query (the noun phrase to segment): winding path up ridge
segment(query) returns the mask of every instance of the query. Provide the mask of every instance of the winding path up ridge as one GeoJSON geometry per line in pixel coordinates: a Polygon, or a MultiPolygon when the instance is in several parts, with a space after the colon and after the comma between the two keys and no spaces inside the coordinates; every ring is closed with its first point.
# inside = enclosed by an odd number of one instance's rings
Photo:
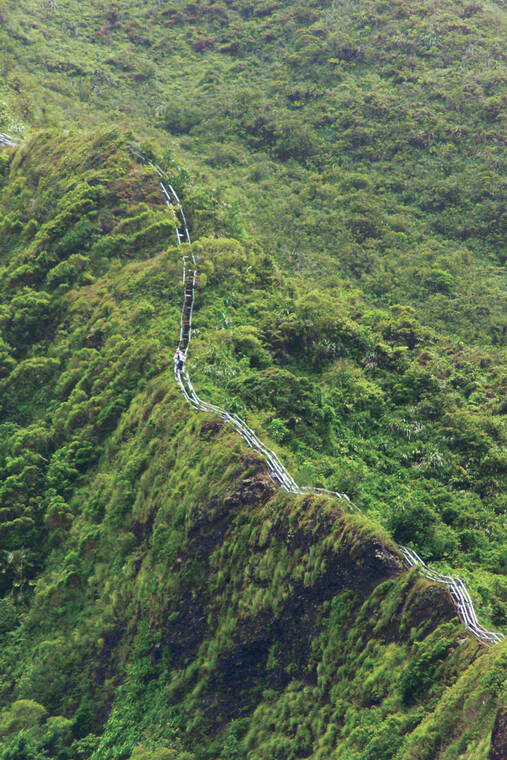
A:
{"type": "MultiPolygon", "coordinates": [[[[201,400],[196,393],[186,369],[178,373],[175,363],[174,376],[186,400],[197,410],[216,414],[225,422],[235,428],[249,446],[260,452],[267,462],[271,478],[288,492],[300,495],[311,492],[330,496],[345,502],[347,507],[353,511],[361,512],[346,494],[325,489],[299,486],[274,452],[265,446],[250,427],[238,415],[229,412],[215,405],[201,400]]],[[[479,622],[469,593],[463,581],[459,577],[441,574],[429,568],[415,551],[407,547],[396,544],[409,568],[417,565],[422,575],[434,582],[447,588],[465,628],[483,644],[490,646],[503,640],[503,634],[486,630],[479,622]]],[[[177,348],[187,354],[191,338],[193,312],[195,299],[197,264],[193,251],[189,249],[189,255],[183,255],[183,281],[184,291],[180,322],[180,334],[177,348]]],[[[169,181],[168,175],[159,167],[135,151],[131,150],[142,162],[150,165],[158,175],[166,205],[176,219],[176,231],[178,244],[191,243],[190,237],[183,209],[179,197],[169,181]]]]}
{"type": "MultiPolygon", "coordinates": [[[[344,502],[351,511],[361,512],[346,494],[325,489],[310,487],[300,487],[281,462],[277,455],[263,444],[252,429],[237,415],[226,411],[215,405],[201,400],[196,393],[186,369],[178,373],[175,363],[174,375],[185,399],[195,410],[216,414],[239,433],[250,447],[261,453],[266,460],[271,478],[287,492],[299,495],[310,493],[324,494],[344,502]]],[[[504,634],[486,630],[479,622],[469,593],[463,581],[458,577],[439,573],[428,567],[415,551],[402,545],[396,544],[408,568],[417,566],[424,577],[448,589],[462,623],[471,634],[483,644],[490,646],[503,640],[504,634]]],[[[180,322],[179,340],[177,348],[187,354],[192,332],[192,324],[196,287],[197,263],[193,252],[190,247],[188,255],[183,255],[183,281],[184,291],[180,322]]],[[[151,166],[159,178],[160,186],[166,205],[176,220],[176,234],[179,245],[192,243],[181,202],[167,175],[162,169],[130,146],[128,151],[143,163],[151,166]]],[[[4,134],[0,133],[0,144],[15,148],[19,143],[16,139],[4,134]]]]}

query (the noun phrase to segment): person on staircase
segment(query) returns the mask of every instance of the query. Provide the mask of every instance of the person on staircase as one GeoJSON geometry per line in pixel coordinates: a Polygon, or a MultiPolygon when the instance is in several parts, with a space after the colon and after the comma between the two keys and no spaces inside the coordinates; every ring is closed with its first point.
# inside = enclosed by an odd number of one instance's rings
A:
{"type": "Polygon", "coordinates": [[[186,357],[185,353],[180,349],[178,348],[174,356],[174,361],[176,365],[177,372],[181,374],[182,370],[183,370],[186,357]]]}

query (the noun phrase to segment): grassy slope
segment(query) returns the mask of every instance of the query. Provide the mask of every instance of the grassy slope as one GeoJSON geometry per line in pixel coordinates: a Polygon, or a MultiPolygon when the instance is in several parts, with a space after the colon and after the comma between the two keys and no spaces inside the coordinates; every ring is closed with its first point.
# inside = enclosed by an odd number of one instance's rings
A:
{"type": "Polygon", "coordinates": [[[94,2],[68,2],[57,6],[25,0],[7,3],[1,60],[7,101],[27,124],[57,123],[70,128],[122,119],[166,143],[188,167],[225,186],[229,200],[239,202],[247,229],[276,254],[284,266],[320,279],[324,287],[332,289],[337,278],[359,288],[371,304],[414,304],[422,321],[475,343],[503,345],[505,304],[501,278],[502,246],[502,122],[501,89],[506,80],[501,44],[504,13],[497,5],[454,2],[372,2],[323,4],[314,2],[179,2],[168,5],[119,0],[110,8],[94,2]]]}
{"type": "MultiPolygon", "coordinates": [[[[208,190],[199,189],[201,202],[220,211],[234,236],[252,234],[296,280],[285,292],[262,282],[254,310],[235,293],[222,295],[201,323],[223,346],[200,354],[210,366],[200,385],[225,403],[266,412],[260,423],[294,451],[302,480],[345,490],[428,557],[498,571],[505,563],[498,554],[502,528],[502,398],[505,393],[505,290],[502,272],[502,173],[500,89],[505,76],[499,40],[504,14],[496,5],[418,2],[417,12],[406,3],[289,3],[133,4],[124,0],[107,9],[98,3],[83,2],[52,6],[28,2],[7,5],[2,56],[7,100],[29,124],[56,123],[65,128],[124,119],[171,150],[188,168],[221,186],[230,204],[217,204],[208,190]],[[297,415],[264,393],[268,378],[255,390],[242,358],[247,344],[226,332],[244,323],[266,342],[277,363],[325,390],[320,404],[335,413],[333,441],[320,429],[312,436],[297,427],[297,415]],[[306,304],[297,298],[317,283],[332,294],[306,304]],[[409,348],[404,362],[386,358],[386,343],[409,348]],[[361,328],[362,340],[342,322],[345,316],[361,328]],[[391,317],[375,309],[380,305],[393,305],[391,317]],[[291,416],[291,430],[279,426],[291,416]],[[279,316],[269,321],[267,306],[279,316]]],[[[214,234],[205,211],[191,221],[195,234],[214,234]]],[[[493,580],[483,579],[475,584],[489,607],[493,580]]]]}
{"type": "MultiPolygon", "coordinates": [[[[55,122],[64,127],[126,119],[183,158],[186,165],[223,185],[226,198],[240,198],[242,213],[201,186],[194,191],[206,208],[190,220],[196,235],[216,234],[209,222],[212,207],[236,238],[250,231],[294,278],[285,290],[265,274],[253,307],[241,294],[212,291],[214,301],[202,314],[201,329],[212,329],[216,348],[199,352],[207,366],[200,387],[224,403],[260,415],[259,424],[293,454],[299,479],[346,491],[427,558],[496,573],[506,565],[501,555],[502,520],[504,353],[504,307],[501,274],[501,154],[498,142],[501,119],[497,91],[504,78],[498,31],[504,16],[497,6],[422,2],[413,14],[407,4],[334,4],[324,9],[313,3],[137,5],[124,1],[109,9],[90,2],[53,7],[26,2],[6,6],[3,56],[7,102],[29,123],[55,122]],[[251,341],[263,340],[276,364],[290,371],[288,399],[273,398],[274,376],[253,377],[273,360],[256,353],[251,341]],[[302,420],[293,393],[304,389],[291,375],[309,377],[313,387],[302,420]],[[317,282],[332,296],[300,298],[317,282]],[[377,309],[377,304],[393,304],[391,315],[377,309]],[[232,334],[244,324],[243,337],[232,334]]],[[[486,575],[471,581],[496,625],[504,621],[497,578],[486,575]]]]}
{"type": "MultiPolygon", "coordinates": [[[[2,548],[0,757],[173,759],[324,757],[328,758],[486,758],[501,692],[502,646],[487,653],[465,636],[445,593],[412,575],[398,577],[400,564],[387,535],[364,519],[342,515],[334,503],[277,496],[258,458],[210,418],[195,416],[181,400],[170,375],[170,358],[178,327],[180,250],[166,245],[174,232],[152,174],[129,159],[124,138],[113,133],[61,140],[52,133],[40,135],[3,166],[2,305],[2,548]]],[[[253,309],[256,282],[290,289],[267,256],[254,247],[247,255],[236,240],[200,238],[194,243],[202,261],[200,319],[210,324],[223,288],[222,266],[243,285],[253,309]]],[[[219,212],[203,207],[198,185],[180,185],[190,220],[231,235],[219,212]]],[[[272,362],[268,350],[248,330],[234,332],[243,341],[236,363],[272,362]]],[[[285,403],[316,405],[302,386],[285,403]]],[[[202,379],[217,394],[220,377],[202,379]]],[[[200,333],[195,354],[205,350],[200,333]]]]}
{"type": "MultiPolygon", "coordinates": [[[[60,4],[55,14],[47,3],[20,2],[2,9],[0,59],[4,73],[2,126],[53,124],[71,127],[125,120],[173,152],[193,173],[222,186],[224,195],[194,182],[173,166],[195,234],[202,273],[193,372],[202,395],[235,407],[280,450],[301,482],[326,485],[351,493],[363,509],[430,560],[457,567],[471,584],[482,618],[499,627],[506,624],[501,579],[502,499],[503,325],[499,262],[501,175],[499,88],[503,80],[499,43],[501,12],[496,5],[420,4],[338,4],[324,10],[309,3],[182,4],[180,8],[119,2],[114,9],[87,2],[60,4]],[[275,255],[284,276],[247,236],[252,235],[275,255]],[[319,280],[333,295],[322,299],[308,289],[319,280]],[[377,307],[398,302],[416,307],[385,311],[377,307]],[[234,241],[205,240],[223,233],[234,241]]],[[[44,563],[52,533],[65,535],[73,513],[89,498],[66,495],[102,454],[102,445],[142,384],[163,367],[176,330],[178,293],[159,273],[135,290],[120,274],[125,258],[151,257],[166,246],[169,228],[157,210],[157,187],[146,177],[136,191],[113,179],[126,168],[112,144],[108,179],[78,138],[52,153],[54,135],[39,143],[33,162],[11,170],[3,207],[11,219],[2,226],[4,307],[0,351],[2,381],[2,546],[16,553],[1,568],[7,624],[13,623],[9,592],[24,594],[44,563]],[[69,308],[67,292],[77,284],[90,288],[88,307],[69,308]],[[106,192],[73,185],[92,167],[97,173],[88,181],[92,189],[110,183],[106,192]],[[115,260],[120,295],[112,298],[109,259],[115,260]],[[69,206],[56,229],[42,230],[56,210],[69,206]],[[70,184],[64,194],[51,167],[54,162],[70,184]],[[88,156],[81,166],[62,154],[78,149],[88,156]],[[86,213],[85,217],[60,245],[57,238],[86,213]],[[103,340],[110,327],[118,331],[105,346],[103,340]],[[74,362],[56,383],[70,355],[74,362]],[[135,219],[114,229],[124,215],[135,219]]],[[[414,733],[414,751],[437,752],[429,737],[420,742],[418,731],[450,736],[443,707],[414,733]]],[[[460,728],[454,753],[486,753],[493,707],[469,751],[460,728]]],[[[380,757],[379,747],[367,749],[367,729],[351,737],[358,757],[380,757]]],[[[50,694],[38,694],[49,710],[71,716],[82,695],[74,695],[68,705],[52,707],[50,694]]],[[[271,737],[265,728],[247,746],[269,758],[271,737]]],[[[112,699],[101,692],[97,722],[101,721],[112,699]]],[[[297,722],[310,705],[301,697],[297,722]]],[[[178,270],[174,259],[168,270],[175,284],[178,270]]],[[[471,700],[472,725],[481,723],[471,700]]],[[[37,694],[30,682],[22,696],[37,694]]]]}

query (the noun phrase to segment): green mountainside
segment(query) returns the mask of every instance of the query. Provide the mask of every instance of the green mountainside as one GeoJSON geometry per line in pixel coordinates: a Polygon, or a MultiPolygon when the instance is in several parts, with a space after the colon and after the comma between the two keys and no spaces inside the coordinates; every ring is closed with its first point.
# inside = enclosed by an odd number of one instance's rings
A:
{"type": "Polygon", "coordinates": [[[504,162],[505,12],[498,3],[445,0],[390,1],[257,0],[144,2],[5,0],[0,38],[0,61],[5,102],[13,107],[13,123],[56,124],[66,130],[120,120],[168,144],[187,169],[224,188],[228,202],[240,210],[243,226],[293,270],[309,274],[328,289],[339,280],[366,293],[371,304],[385,305],[399,302],[416,306],[423,322],[471,341],[501,345],[505,339],[505,294],[499,267],[503,262],[505,173],[504,162]]]}
{"type": "MultiPolygon", "coordinates": [[[[136,163],[126,149],[127,139],[112,132],[65,139],[46,131],[3,159],[1,279],[2,370],[1,607],[0,758],[39,758],[357,758],[486,758],[501,693],[506,646],[487,649],[465,635],[447,592],[403,570],[402,560],[387,534],[369,518],[343,514],[333,499],[280,495],[267,474],[265,464],[217,421],[188,410],[171,375],[171,353],[177,339],[182,267],[172,219],[163,206],[153,171],[136,163]]],[[[269,321],[256,333],[251,321],[260,312],[274,316],[276,298],[296,287],[256,245],[244,245],[230,237],[202,237],[193,244],[201,269],[193,366],[214,369],[195,377],[205,393],[218,396],[225,376],[237,396],[295,464],[310,451],[316,464],[303,464],[316,478],[318,461],[356,473],[355,437],[349,432],[349,455],[338,437],[346,419],[322,399],[334,386],[326,369],[318,393],[269,321]],[[236,294],[228,308],[235,330],[214,325],[227,293],[236,294]]],[[[494,509],[477,522],[478,549],[469,553],[460,534],[467,507],[439,485],[456,520],[445,522],[421,500],[393,512],[394,530],[422,550],[463,557],[473,574],[486,601],[480,614],[502,622],[497,550],[479,525],[495,530],[494,509]]],[[[203,191],[173,168],[191,222],[203,214],[216,234],[230,235],[226,220],[202,204],[203,191]]],[[[384,383],[413,376],[414,369],[396,340],[385,344],[386,364],[376,371],[384,383]]],[[[345,328],[351,357],[366,350],[367,335],[338,302],[326,332],[345,328]]],[[[384,392],[349,360],[333,369],[350,375],[378,406],[384,392]]],[[[349,410],[354,426],[369,418],[367,403],[349,410]]],[[[300,318],[302,335],[319,327],[315,320],[300,318]]],[[[395,449],[401,433],[393,428],[391,447],[395,449]]],[[[429,467],[426,483],[436,480],[429,467]]]]}
{"type": "Polygon", "coordinates": [[[411,547],[440,572],[458,572],[469,588],[482,623],[500,631],[506,628],[505,461],[505,287],[502,242],[502,9],[494,3],[272,2],[20,2],[0,6],[0,130],[24,139],[16,150],[0,149],[0,760],[502,760],[507,741],[505,710],[505,643],[486,649],[467,634],[446,591],[406,568],[393,540],[411,547]],[[199,269],[189,370],[200,397],[239,413],[284,462],[299,483],[348,493],[364,514],[352,515],[328,497],[283,495],[272,482],[264,461],[215,416],[196,413],[185,403],[171,374],[182,300],[182,251],[176,244],[176,222],[165,206],[156,174],[128,151],[133,146],[165,167],[182,200],[199,269]]]}

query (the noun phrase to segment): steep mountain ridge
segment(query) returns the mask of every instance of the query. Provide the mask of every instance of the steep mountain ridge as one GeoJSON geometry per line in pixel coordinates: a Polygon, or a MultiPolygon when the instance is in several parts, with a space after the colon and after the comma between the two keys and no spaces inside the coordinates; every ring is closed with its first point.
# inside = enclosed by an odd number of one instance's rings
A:
{"type": "MultiPolygon", "coordinates": [[[[192,320],[196,297],[196,283],[198,274],[197,261],[191,249],[190,256],[183,254],[183,302],[180,319],[180,333],[174,361],[174,371],[175,377],[187,402],[197,410],[207,413],[216,413],[224,421],[234,427],[237,433],[241,435],[247,444],[263,456],[268,466],[271,478],[287,492],[302,495],[313,493],[318,495],[325,494],[340,500],[348,508],[359,511],[350,499],[348,495],[310,486],[301,488],[296,482],[273,451],[267,448],[249,426],[240,417],[201,399],[196,393],[185,366],[192,333],[192,320]]],[[[421,558],[412,550],[407,547],[399,546],[405,561],[409,567],[417,566],[424,576],[448,588],[465,627],[484,644],[490,645],[500,642],[503,638],[503,634],[486,630],[479,623],[474,606],[468,591],[461,580],[452,576],[439,574],[427,567],[421,558]]],[[[139,153],[131,149],[132,153],[144,163],[148,163],[160,179],[160,185],[167,207],[176,219],[176,233],[179,244],[191,244],[191,239],[180,199],[162,169],[139,153]]]]}
{"type": "MultiPolygon", "coordinates": [[[[465,636],[447,592],[407,572],[389,536],[364,517],[344,514],[329,498],[278,494],[263,462],[217,419],[196,417],[182,401],[172,376],[172,348],[177,342],[181,296],[180,249],[166,246],[176,227],[160,203],[160,190],[150,171],[135,164],[124,149],[128,138],[109,132],[86,138],[42,134],[2,164],[2,202],[9,211],[2,222],[2,443],[2,498],[11,512],[2,515],[2,620],[0,751],[4,757],[113,758],[341,758],[488,758],[493,724],[500,726],[505,644],[486,652],[465,636]]],[[[266,256],[256,248],[248,253],[232,238],[196,241],[205,298],[199,303],[197,345],[213,336],[213,305],[221,296],[223,266],[230,280],[249,276],[252,283],[283,279],[266,256]]],[[[219,203],[203,208],[201,188],[183,185],[190,220],[204,217],[214,229],[228,232],[219,203]]],[[[266,347],[241,330],[243,350],[263,365],[266,347]]]]}
{"type": "Polygon", "coordinates": [[[463,576],[481,621],[491,630],[505,630],[507,619],[505,573],[505,376],[504,165],[505,12],[498,2],[459,0],[191,0],[113,0],[3,0],[0,14],[0,760],[502,760],[506,754],[505,642],[485,651],[464,631],[448,593],[406,569],[396,545],[406,546],[440,573],[463,576]],[[185,404],[172,377],[172,356],[178,337],[182,291],[178,223],[163,207],[158,179],[127,152],[128,146],[163,166],[183,203],[193,238],[185,253],[197,262],[190,375],[198,397],[247,421],[300,486],[350,494],[363,513],[353,516],[323,495],[281,493],[262,460],[217,414],[198,414],[185,404]],[[24,138],[14,153],[8,134],[24,138]]]}

